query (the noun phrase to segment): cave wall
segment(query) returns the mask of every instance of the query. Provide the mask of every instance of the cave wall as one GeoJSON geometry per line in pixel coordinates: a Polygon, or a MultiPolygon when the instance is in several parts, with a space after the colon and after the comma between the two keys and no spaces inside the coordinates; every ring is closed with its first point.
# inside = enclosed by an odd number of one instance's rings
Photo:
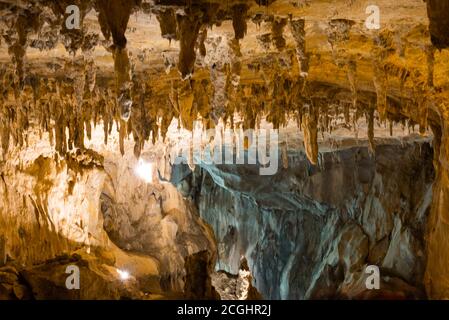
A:
{"type": "MultiPolygon", "coordinates": [[[[153,183],[147,183],[136,176],[135,169],[139,163],[131,152],[124,156],[112,153],[108,155],[105,164],[105,172],[107,176],[102,190],[101,203],[102,216],[104,220],[104,228],[112,242],[121,249],[151,256],[159,262],[159,272],[163,289],[182,292],[186,273],[184,264],[185,258],[199,252],[205,251],[210,253],[211,261],[215,261],[215,241],[213,233],[209,226],[202,221],[196,209],[190,202],[185,200],[175,187],[169,183],[162,183],[155,177],[153,183]]],[[[142,156],[146,156],[148,152],[144,152],[142,156]]]]}
{"type": "Polygon", "coordinates": [[[449,232],[449,220],[448,211],[449,201],[448,197],[449,175],[449,152],[448,148],[449,144],[449,134],[446,122],[444,122],[439,130],[435,132],[439,142],[435,146],[436,149],[434,162],[436,170],[436,175],[433,193],[431,211],[427,228],[426,238],[427,242],[428,259],[425,276],[425,283],[428,295],[434,299],[449,299],[449,282],[447,270],[447,266],[449,262],[449,257],[448,248],[449,240],[448,236],[449,232]]]}
{"type": "MultiPolygon", "coordinates": [[[[134,172],[139,163],[131,151],[124,157],[117,151],[118,139],[111,139],[108,146],[68,152],[63,156],[53,150],[50,144],[31,132],[29,145],[11,150],[0,164],[0,276],[0,299],[34,298],[39,299],[118,299],[122,298],[147,299],[155,295],[160,298],[166,296],[183,297],[185,280],[188,275],[185,263],[187,258],[201,251],[210,259],[207,263],[214,265],[216,256],[215,241],[212,231],[200,218],[196,208],[182,197],[173,184],[160,182],[157,178],[152,184],[146,182],[134,172]],[[82,281],[81,290],[67,290],[65,283],[67,276],[66,267],[70,265],[79,265],[82,281]],[[131,276],[127,281],[120,281],[118,269],[127,271],[131,276]]],[[[165,158],[160,153],[154,158],[155,166],[163,172],[165,158]]],[[[202,284],[202,280],[191,276],[190,286],[202,284]]],[[[102,143],[101,127],[93,131],[102,143]]],[[[152,148],[145,148],[144,155],[152,154],[152,148]]],[[[132,149],[133,145],[127,143],[124,147],[132,149]]],[[[97,141],[91,142],[92,148],[97,141]]]]}
{"type": "MultiPolygon", "coordinates": [[[[234,0],[229,3],[199,1],[183,15],[171,7],[177,1],[162,1],[150,9],[147,1],[76,1],[82,12],[81,30],[67,30],[64,26],[64,7],[70,2],[24,1],[16,3],[0,0],[0,11],[5,19],[0,19],[0,77],[2,81],[0,133],[4,155],[11,147],[27,145],[29,127],[39,128],[56,141],[55,149],[62,155],[74,147],[84,149],[84,135],[91,137],[92,124],[103,123],[106,140],[114,120],[120,124],[120,151],[125,154],[124,143],[127,135],[133,135],[135,149],[128,151],[139,157],[145,142],[155,138],[159,129],[164,137],[172,119],[179,118],[182,126],[190,129],[198,113],[209,127],[219,116],[228,121],[236,111],[241,114],[244,128],[256,127],[262,116],[266,116],[275,128],[282,127],[293,114],[306,137],[306,151],[311,162],[318,163],[318,132],[332,132],[336,119],[343,115],[346,128],[365,115],[368,119],[370,149],[374,148],[374,124],[379,120],[382,126],[397,124],[411,128],[417,125],[423,135],[429,127],[441,132],[435,158],[436,179],[434,196],[426,237],[428,255],[425,285],[430,298],[449,298],[447,231],[447,188],[448,184],[447,137],[447,83],[448,55],[447,46],[447,1],[429,0],[377,0],[382,15],[380,32],[365,29],[365,2],[336,0],[331,5],[322,1],[301,1],[277,0],[271,7],[258,7],[259,4],[269,5],[274,1],[252,1],[234,0]],[[163,38],[180,40],[169,52],[158,37],[161,32],[163,38]],[[217,36],[208,37],[206,28],[212,26],[217,36]],[[152,23],[145,14],[157,16],[160,23],[152,23]],[[115,20],[105,14],[120,11],[115,20]],[[185,77],[192,77],[191,81],[182,81],[178,71],[185,77]],[[161,10],[171,10],[162,16],[161,10]]],[[[11,254],[21,261],[35,262],[72,247],[69,239],[85,244],[106,242],[95,198],[105,190],[91,192],[80,190],[104,179],[100,168],[83,168],[84,175],[65,160],[53,162],[54,154],[42,157],[37,163],[2,163],[2,202],[0,225],[15,228],[0,235],[0,264],[11,254]],[[67,207],[80,204],[84,212],[75,212],[67,207]],[[62,194],[67,194],[67,201],[61,208],[62,194]]],[[[119,218],[109,225],[109,234],[120,247],[147,252],[142,239],[160,240],[132,225],[142,216],[143,208],[131,213],[134,203],[116,204],[121,195],[109,194],[113,216],[119,218]]],[[[150,200],[157,213],[152,221],[162,229],[172,224],[165,210],[158,210],[154,200],[150,200]]],[[[292,200],[280,197],[283,201],[274,204],[282,208],[292,200]]],[[[336,199],[313,193],[325,203],[336,199]]],[[[171,246],[177,237],[169,237],[171,246]]],[[[358,136],[358,126],[351,130],[358,136]]]]}
{"type": "Polygon", "coordinates": [[[213,227],[217,239],[218,255],[217,268],[237,275],[241,256],[246,256],[254,279],[253,284],[265,298],[274,299],[337,298],[425,298],[423,279],[426,262],[426,252],[424,238],[426,223],[432,197],[432,185],[434,177],[432,148],[428,143],[412,142],[404,145],[397,144],[377,146],[375,156],[370,155],[367,147],[354,147],[333,152],[321,153],[318,166],[310,165],[303,153],[289,152],[289,167],[270,178],[257,176],[251,167],[241,168],[230,166],[209,167],[199,170],[182,184],[183,188],[195,198],[202,217],[213,227]],[[365,288],[365,269],[366,265],[378,265],[381,272],[381,290],[368,292],[365,288]]]}
{"type": "Polygon", "coordinates": [[[53,154],[39,154],[31,147],[20,151],[9,160],[2,163],[1,172],[0,194],[2,199],[0,203],[0,231],[5,240],[5,254],[22,264],[32,264],[42,262],[64,252],[74,250],[84,245],[103,246],[107,245],[107,238],[102,226],[102,219],[97,205],[101,190],[97,186],[102,185],[105,175],[102,166],[102,160],[99,154],[87,152],[68,154],[66,160],[53,154]]]}

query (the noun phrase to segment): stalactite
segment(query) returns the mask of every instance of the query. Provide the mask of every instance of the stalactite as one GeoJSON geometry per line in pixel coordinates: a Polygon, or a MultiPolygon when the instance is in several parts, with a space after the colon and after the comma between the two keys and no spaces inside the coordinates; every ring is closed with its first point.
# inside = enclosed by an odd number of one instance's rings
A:
{"type": "Polygon", "coordinates": [[[214,91],[212,101],[212,110],[211,114],[213,118],[213,120],[217,123],[219,119],[223,117],[225,112],[227,104],[228,105],[226,89],[226,74],[223,70],[219,70],[219,68],[215,67],[210,70],[212,85],[213,83],[214,91]]]}
{"type": "Polygon", "coordinates": [[[121,119],[120,118],[119,129],[119,139],[120,151],[123,156],[125,153],[125,147],[124,145],[126,136],[127,128],[127,122],[121,119]]]}
{"type": "Polygon", "coordinates": [[[345,124],[348,125],[350,125],[351,122],[349,121],[351,120],[350,117],[350,105],[348,103],[344,103],[343,107],[344,115],[345,124]]]}
{"type": "Polygon", "coordinates": [[[288,147],[286,142],[282,142],[281,145],[281,154],[282,166],[284,169],[288,169],[289,165],[288,152],[288,147]]]}
{"type": "Polygon", "coordinates": [[[74,133],[75,137],[74,138],[74,145],[75,147],[80,149],[84,149],[84,132],[85,134],[84,126],[84,122],[79,116],[75,116],[75,120],[74,133]]]}
{"type": "Polygon", "coordinates": [[[387,76],[383,67],[379,61],[374,61],[374,73],[373,82],[375,87],[377,98],[377,110],[379,114],[380,119],[382,122],[386,120],[387,112],[387,76]]]}
{"type": "Polygon", "coordinates": [[[400,93],[400,99],[399,103],[402,108],[404,104],[403,98],[404,88],[406,80],[407,79],[403,76],[401,76],[399,80],[400,81],[400,85],[399,89],[400,93]]]}
{"type": "Polygon", "coordinates": [[[272,40],[271,35],[271,33],[265,33],[267,34],[258,35],[256,38],[259,44],[262,48],[263,49],[267,51],[270,50],[272,40]]]}
{"type": "Polygon", "coordinates": [[[427,73],[428,71],[427,80],[427,85],[430,89],[434,87],[434,70],[435,56],[434,58],[435,52],[435,48],[433,45],[429,45],[425,47],[425,51],[427,60],[427,73]]]}
{"type": "Polygon", "coordinates": [[[369,146],[368,144],[370,154],[374,155],[375,151],[374,131],[374,109],[370,107],[366,113],[366,114],[368,125],[368,138],[369,146]]]}
{"type": "Polygon", "coordinates": [[[194,98],[194,93],[192,89],[189,84],[186,83],[178,88],[178,102],[181,120],[184,128],[190,131],[194,130],[193,129],[193,123],[196,119],[196,114],[193,114],[192,110],[193,106],[194,98]]]}
{"type": "Polygon", "coordinates": [[[97,68],[94,61],[92,57],[90,57],[90,59],[86,62],[85,66],[85,70],[86,80],[85,80],[89,93],[93,93],[95,89],[96,85],[97,75],[97,68]]]}
{"type": "Polygon", "coordinates": [[[67,126],[69,130],[68,143],[68,150],[73,150],[75,143],[78,143],[77,139],[76,130],[78,129],[76,115],[76,104],[75,98],[71,95],[63,102],[63,106],[68,107],[68,117],[66,117],[65,121],[67,122],[67,126]]]}
{"type": "Polygon", "coordinates": [[[195,46],[199,33],[201,25],[201,21],[199,17],[192,14],[185,15],[177,14],[176,18],[179,37],[180,43],[180,49],[179,58],[178,69],[181,75],[182,79],[186,79],[192,76],[194,69],[195,60],[196,60],[195,46]]]}
{"type": "Polygon", "coordinates": [[[348,63],[348,74],[347,74],[351,92],[352,96],[352,105],[354,109],[357,107],[357,98],[358,100],[357,91],[357,65],[355,60],[350,60],[348,63]]]}
{"type": "Polygon", "coordinates": [[[156,17],[159,22],[161,31],[161,36],[166,39],[170,41],[174,40],[178,40],[178,34],[177,29],[176,18],[174,10],[170,8],[166,8],[166,9],[157,10],[156,13],[156,17]]]}
{"type": "Polygon", "coordinates": [[[405,56],[405,46],[404,41],[402,37],[400,32],[396,32],[394,35],[394,41],[395,45],[397,48],[397,53],[400,57],[404,58],[405,56]]]}
{"type": "Polygon", "coordinates": [[[284,29],[287,23],[287,19],[285,18],[275,17],[277,18],[273,18],[273,20],[271,24],[272,40],[276,47],[278,51],[282,51],[285,49],[286,45],[286,41],[283,35],[284,29]]]}
{"type": "Polygon", "coordinates": [[[245,4],[236,4],[238,5],[234,5],[231,9],[232,13],[232,21],[234,32],[234,36],[236,40],[240,40],[244,38],[246,34],[247,30],[247,16],[248,6],[245,4]]]}
{"type": "Polygon", "coordinates": [[[315,101],[320,101],[318,105],[319,107],[318,117],[319,121],[319,130],[323,136],[328,129],[329,124],[328,111],[329,107],[327,102],[326,99],[318,100],[315,101]]]}
{"type": "Polygon", "coordinates": [[[62,102],[58,101],[55,106],[55,109],[57,113],[55,115],[55,148],[60,154],[65,154],[66,152],[66,145],[65,126],[65,122],[63,113],[62,102]]]}
{"type": "Polygon", "coordinates": [[[119,115],[124,122],[128,121],[131,115],[131,110],[133,103],[131,96],[131,89],[132,85],[131,78],[131,71],[130,62],[127,49],[123,49],[116,47],[114,54],[114,62],[116,83],[117,97],[117,102],[119,110],[119,115]]]}
{"type": "Polygon", "coordinates": [[[242,64],[241,59],[242,55],[240,49],[240,44],[238,40],[236,39],[232,39],[234,40],[229,41],[229,46],[232,52],[231,61],[231,75],[230,73],[231,78],[230,80],[234,88],[238,87],[240,83],[240,79],[242,70],[242,64]]]}
{"type": "Polygon", "coordinates": [[[350,38],[350,31],[355,22],[351,20],[343,19],[333,19],[329,21],[327,31],[328,41],[331,46],[333,55],[335,54],[335,50],[338,44],[348,41],[350,38]]]}
{"type": "Polygon", "coordinates": [[[11,57],[15,68],[14,71],[15,78],[14,81],[16,86],[21,90],[24,84],[25,73],[25,69],[24,60],[26,55],[26,51],[28,44],[28,36],[31,20],[30,22],[31,17],[29,12],[24,12],[18,15],[13,28],[5,37],[6,42],[8,45],[8,52],[11,57]]]}
{"type": "Polygon", "coordinates": [[[319,113],[318,109],[311,105],[307,104],[304,107],[304,112],[302,116],[303,129],[304,137],[304,145],[306,154],[309,160],[312,164],[316,165],[318,161],[318,113],[319,113]]]}
{"type": "Polygon", "coordinates": [[[206,49],[205,42],[207,38],[208,30],[206,26],[204,25],[203,25],[200,30],[200,31],[197,43],[198,48],[201,55],[201,56],[205,57],[207,53],[206,49]]]}
{"type": "MultiPolygon", "coordinates": [[[[51,68],[62,87],[57,102],[53,101],[57,95],[51,87],[48,94],[33,90],[32,96],[21,91],[31,89],[33,78],[25,73],[25,49],[32,38],[33,23],[25,22],[23,13],[10,30],[3,33],[9,47],[14,67],[12,80],[3,85],[6,99],[15,96],[15,101],[0,101],[2,118],[1,139],[4,153],[11,141],[20,145],[26,144],[26,130],[32,116],[36,115],[40,133],[48,131],[51,139],[55,139],[55,147],[62,155],[67,149],[84,147],[84,133],[90,140],[92,133],[92,123],[103,121],[104,141],[106,145],[115,120],[120,136],[120,151],[124,153],[124,142],[127,137],[135,138],[134,154],[139,157],[143,146],[150,136],[156,139],[159,132],[164,139],[172,117],[179,117],[184,128],[191,130],[193,122],[200,113],[206,128],[212,127],[221,119],[234,125],[234,111],[241,115],[243,128],[257,127],[264,115],[276,129],[286,124],[291,112],[297,112],[298,126],[304,127],[306,151],[311,162],[316,162],[318,125],[322,133],[334,130],[340,126],[357,128],[358,105],[362,109],[369,93],[365,92],[365,64],[361,63],[358,80],[356,59],[352,53],[345,56],[344,50],[339,50],[338,67],[347,63],[350,99],[346,88],[320,83],[312,96],[330,95],[330,90],[322,88],[329,86],[345,92],[333,95],[339,110],[329,110],[328,106],[300,108],[304,101],[306,77],[309,70],[309,56],[306,50],[305,20],[298,18],[288,19],[270,16],[265,21],[271,22],[272,33],[257,37],[268,51],[272,42],[281,53],[268,52],[262,57],[251,57],[250,63],[241,57],[240,44],[246,32],[247,3],[228,8],[217,16],[212,16],[203,8],[193,6],[177,11],[160,7],[155,10],[160,23],[162,36],[171,40],[179,37],[181,50],[178,67],[184,80],[192,75],[196,57],[195,49],[202,55],[201,64],[209,66],[211,70],[202,70],[199,76],[177,84],[175,98],[168,102],[166,86],[158,84],[153,96],[142,97],[141,88],[135,88],[143,82],[134,79],[125,33],[132,8],[138,1],[112,0],[99,0],[94,2],[99,12],[99,21],[105,38],[112,36],[114,44],[106,49],[113,52],[116,90],[110,88],[110,76],[107,70],[100,70],[97,84],[97,68],[92,59],[92,51],[98,43],[94,34],[88,34],[83,28],[81,42],[71,46],[78,40],[75,36],[69,48],[83,49],[82,59],[72,58],[70,71],[60,70],[61,62],[57,60],[51,68]],[[207,34],[208,28],[232,17],[235,36],[231,41],[223,40],[225,48],[211,64],[208,59],[212,50],[205,51],[214,34],[207,34]],[[288,21],[295,44],[295,51],[287,48],[283,30],[288,21]],[[254,75],[260,78],[260,83],[247,85],[254,75]],[[300,66],[300,78],[295,63],[295,53],[300,66]],[[343,118],[347,126],[340,124],[343,118]],[[363,86],[356,83],[363,80],[363,86]]],[[[410,72],[398,60],[386,59],[391,51],[390,35],[387,31],[379,36],[374,62],[374,85],[377,96],[377,109],[381,123],[396,112],[411,115],[423,134],[428,126],[429,101],[415,96],[416,105],[402,106],[403,98],[409,88],[402,88],[410,72]],[[400,110],[393,110],[396,96],[389,99],[391,110],[387,104],[387,76],[397,77],[401,80],[400,110]]],[[[335,47],[350,39],[351,20],[335,19],[329,23],[328,41],[335,47]]],[[[427,45],[426,50],[428,73],[426,90],[433,87],[434,47],[427,45]]],[[[416,76],[416,84],[424,84],[424,76],[416,76]]],[[[174,78],[172,73],[158,82],[174,78]]],[[[146,84],[150,86],[156,81],[149,79],[146,84]]],[[[368,123],[374,123],[373,119],[368,114],[368,123]]],[[[369,141],[374,150],[373,136],[369,141]]],[[[420,94],[425,97],[429,92],[425,91],[420,94]]],[[[151,76],[158,66],[151,70],[151,76]]]]}
{"type": "Polygon", "coordinates": [[[131,13],[133,7],[137,4],[137,0],[96,0],[95,4],[96,8],[99,13],[99,21],[104,36],[107,40],[112,35],[114,46],[123,49],[126,47],[127,41],[125,34],[128,23],[131,13]]]}
{"type": "Polygon", "coordinates": [[[104,144],[107,145],[108,141],[109,127],[111,115],[109,105],[111,104],[108,100],[108,95],[107,91],[105,92],[102,91],[99,97],[99,101],[97,103],[99,111],[103,124],[104,140],[104,144]]]}
{"type": "Polygon", "coordinates": [[[10,140],[10,135],[11,135],[9,122],[10,116],[9,111],[4,102],[0,100],[0,108],[1,106],[0,113],[0,125],[1,123],[0,129],[2,148],[3,154],[4,158],[9,148],[10,140]]]}
{"type": "Polygon", "coordinates": [[[428,117],[429,103],[425,95],[421,95],[418,99],[417,103],[418,107],[418,118],[419,132],[422,136],[426,133],[428,125],[428,117]]]}
{"type": "Polygon", "coordinates": [[[304,77],[308,74],[309,68],[309,58],[306,52],[306,42],[305,23],[305,19],[290,19],[289,22],[290,29],[296,44],[296,55],[300,68],[300,75],[304,77]]]}

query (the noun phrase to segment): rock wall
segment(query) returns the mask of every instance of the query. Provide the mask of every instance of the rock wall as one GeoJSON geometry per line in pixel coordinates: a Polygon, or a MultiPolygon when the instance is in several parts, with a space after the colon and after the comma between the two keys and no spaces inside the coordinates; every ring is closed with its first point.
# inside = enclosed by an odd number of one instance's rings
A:
{"type": "MultiPolygon", "coordinates": [[[[125,140],[131,136],[135,145],[132,151],[137,158],[145,153],[144,143],[166,137],[172,120],[178,119],[181,127],[192,131],[194,120],[202,120],[207,129],[222,120],[233,128],[257,128],[264,117],[277,129],[293,120],[304,136],[306,154],[310,162],[319,167],[309,167],[303,157],[293,155],[293,166],[273,179],[263,182],[248,168],[205,168],[211,177],[202,174],[180,188],[187,195],[196,197],[204,216],[214,223],[211,212],[223,213],[222,203],[203,204],[209,193],[198,199],[203,181],[219,199],[233,204],[224,227],[217,224],[214,229],[229,242],[220,251],[222,268],[236,271],[241,254],[259,254],[260,250],[252,247],[255,242],[270,252],[279,246],[280,265],[262,257],[247,257],[261,280],[280,285],[265,289],[265,295],[276,297],[307,297],[355,294],[347,275],[358,275],[350,266],[374,261],[416,288],[421,282],[421,260],[415,250],[402,260],[413,266],[411,271],[394,258],[406,251],[391,247],[392,243],[409,243],[405,248],[421,245],[423,231],[427,232],[428,259],[425,284],[429,297],[449,298],[447,219],[448,158],[447,147],[448,53],[448,2],[439,0],[379,0],[376,5],[382,14],[380,30],[373,32],[367,25],[366,3],[360,1],[334,0],[330,5],[321,1],[211,1],[199,0],[184,6],[177,0],[160,1],[154,5],[138,0],[79,0],[80,29],[70,30],[65,24],[67,1],[0,1],[0,39],[0,135],[2,147],[0,193],[0,266],[13,257],[20,264],[40,263],[62,252],[85,247],[110,247],[130,266],[129,257],[122,250],[137,252],[148,258],[149,268],[163,278],[163,287],[182,288],[183,258],[212,244],[210,232],[196,216],[195,209],[170,186],[162,184],[145,186],[135,180],[128,165],[135,166],[135,160],[113,156],[118,166],[101,167],[87,154],[65,154],[74,148],[88,149],[84,137],[92,138],[92,125],[103,125],[105,145],[116,121],[120,141],[114,146],[125,155],[125,140]],[[426,134],[430,126],[440,141],[435,156],[436,180],[428,229],[420,217],[413,233],[401,206],[403,197],[409,212],[421,212],[408,190],[408,184],[393,186],[391,195],[379,194],[394,176],[399,182],[414,176],[414,172],[384,174],[377,171],[377,164],[385,155],[377,153],[375,161],[361,164],[355,172],[336,169],[334,159],[319,158],[319,134],[334,134],[337,128],[351,129],[358,140],[358,122],[364,115],[367,119],[370,152],[374,152],[377,125],[383,131],[389,125],[392,136],[396,125],[426,134]],[[33,150],[28,155],[29,129],[42,131],[64,158],[56,159],[55,153],[33,150]],[[288,230],[309,227],[315,232],[329,226],[328,237],[275,239],[285,226],[288,230]],[[288,283],[296,266],[317,270],[296,293],[288,283]],[[291,252],[311,247],[323,256],[312,261],[296,261],[291,252]],[[253,212],[260,221],[256,234],[268,234],[261,243],[253,233],[253,212]],[[252,222],[244,233],[241,218],[252,222]],[[290,219],[300,211],[302,221],[290,219]],[[311,242],[298,250],[296,243],[311,242]],[[166,39],[177,41],[172,47],[167,45],[166,39]],[[265,276],[266,263],[273,275],[265,276]],[[20,147],[20,155],[8,151],[20,147]],[[247,216],[240,214],[241,208],[248,211],[247,216]],[[350,258],[346,254],[361,249],[350,258]],[[339,285],[326,287],[328,281],[339,285]],[[99,210],[100,197],[103,211],[99,210]]],[[[430,193],[418,193],[428,204],[430,193]]],[[[407,160],[388,156],[385,162],[407,160]]],[[[416,187],[428,183],[417,180],[416,187]]]]}
{"type": "MultiPolygon", "coordinates": [[[[281,169],[274,177],[258,176],[254,166],[224,166],[196,169],[194,174],[186,177],[181,185],[196,201],[202,217],[213,227],[217,239],[218,253],[217,269],[238,275],[240,258],[246,256],[253,278],[253,284],[265,298],[274,299],[340,298],[425,298],[423,278],[426,261],[424,237],[431,200],[434,172],[432,164],[433,152],[429,143],[408,142],[403,144],[377,145],[374,156],[370,156],[367,146],[352,147],[337,151],[321,153],[317,166],[311,165],[302,152],[288,152],[289,164],[288,169],[281,169]],[[381,290],[367,291],[365,287],[365,269],[367,265],[378,265],[381,275],[381,290]]],[[[188,170],[184,167],[175,168],[173,172],[188,170]]]]}
{"type": "Polygon", "coordinates": [[[183,290],[185,272],[184,259],[189,256],[201,251],[205,251],[211,253],[211,261],[215,261],[215,245],[213,232],[200,218],[196,209],[190,202],[185,200],[175,187],[169,183],[159,182],[155,179],[153,183],[147,183],[136,176],[135,169],[138,163],[133,154],[129,153],[123,157],[108,155],[105,165],[105,171],[108,177],[105,181],[101,196],[101,208],[104,221],[104,228],[112,241],[121,249],[151,256],[159,262],[160,266],[161,286],[166,290],[183,290]]]}
{"type": "Polygon", "coordinates": [[[102,220],[98,208],[98,203],[101,191],[98,187],[102,185],[105,177],[102,164],[103,158],[95,152],[80,152],[68,153],[64,159],[52,153],[40,154],[33,148],[28,148],[18,152],[10,161],[5,161],[1,167],[0,194],[2,198],[0,202],[0,230],[5,239],[5,254],[22,264],[31,264],[40,263],[63,252],[77,249],[84,245],[101,246],[107,245],[107,237],[102,227],[102,220]]]}
{"type": "MultiPolygon", "coordinates": [[[[70,151],[62,156],[53,150],[49,143],[38,139],[34,134],[30,134],[30,142],[28,146],[11,150],[0,165],[0,299],[30,298],[43,299],[80,299],[161,298],[174,295],[178,297],[184,297],[186,272],[185,259],[199,252],[207,252],[211,265],[215,264],[216,255],[215,242],[211,229],[201,220],[195,207],[180,194],[172,184],[162,182],[156,179],[151,183],[145,181],[135,172],[139,162],[130,151],[123,158],[117,151],[118,139],[115,135],[109,147],[91,149],[70,151]],[[66,289],[66,267],[72,264],[80,266],[81,289],[72,291],[66,289]],[[129,272],[129,279],[121,279],[118,270],[129,272]]],[[[143,155],[148,156],[152,148],[143,149],[143,155]]],[[[155,167],[159,166],[161,159],[155,156],[155,167]]],[[[133,148],[129,143],[125,147],[133,148]]]]}
{"type": "Polygon", "coordinates": [[[425,276],[425,284],[428,295],[434,299],[449,299],[449,281],[447,273],[447,265],[449,262],[448,246],[449,242],[448,236],[449,232],[449,200],[448,196],[449,192],[449,152],[448,148],[449,144],[448,140],[449,134],[445,119],[440,130],[436,130],[435,156],[434,163],[436,170],[436,174],[432,202],[432,208],[428,223],[426,240],[427,240],[428,259],[425,276]]]}

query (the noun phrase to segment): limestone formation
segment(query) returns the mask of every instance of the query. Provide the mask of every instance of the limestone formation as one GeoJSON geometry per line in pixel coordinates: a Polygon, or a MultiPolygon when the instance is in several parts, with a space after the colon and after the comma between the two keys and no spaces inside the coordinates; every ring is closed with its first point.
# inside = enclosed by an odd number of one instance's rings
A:
{"type": "MultiPolygon", "coordinates": [[[[178,1],[138,0],[0,0],[0,298],[5,299],[112,299],[199,298],[240,297],[236,283],[245,282],[249,297],[277,299],[338,298],[360,299],[383,298],[449,298],[449,212],[449,141],[447,102],[449,98],[449,6],[445,0],[378,0],[381,17],[380,29],[368,28],[366,9],[361,1],[219,0],[178,1]],[[277,171],[271,176],[256,175],[267,156],[259,155],[255,164],[211,163],[194,152],[188,143],[198,129],[203,134],[212,128],[220,138],[230,133],[221,151],[238,149],[238,134],[246,130],[248,138],[240,143],[247,155],[253,138],[268,128],[278,139],[279,152],[269,155],[279,158],[277,171]],[[63,291],[64,268],[76,262],[94,285],[75,294],[63,291]],[[364,286],[365,267],[374,263],[381,268],[383,289],[377,293],[368,292],[364,286]],[[179,145],[184,157],[197,162],[179,166],[179,145]],[[76,5],[75,13],[66,10],[76,5]]],[[[199,141],[199,147],[220,145],[209,137],[199,141]]]]}

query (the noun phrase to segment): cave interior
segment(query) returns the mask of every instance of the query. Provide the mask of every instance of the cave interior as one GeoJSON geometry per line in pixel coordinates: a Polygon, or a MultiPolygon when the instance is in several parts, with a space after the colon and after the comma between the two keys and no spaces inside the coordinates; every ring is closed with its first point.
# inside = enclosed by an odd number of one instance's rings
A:
{"type": "Polygon", "coordinates": [[[0,0],[0,300],[96,299],[115,300],[204,299],[221,300],[394,299],[449,299],[449,161],[449,109],[449,4],[448,0],[76,0],[0,0]]]}

